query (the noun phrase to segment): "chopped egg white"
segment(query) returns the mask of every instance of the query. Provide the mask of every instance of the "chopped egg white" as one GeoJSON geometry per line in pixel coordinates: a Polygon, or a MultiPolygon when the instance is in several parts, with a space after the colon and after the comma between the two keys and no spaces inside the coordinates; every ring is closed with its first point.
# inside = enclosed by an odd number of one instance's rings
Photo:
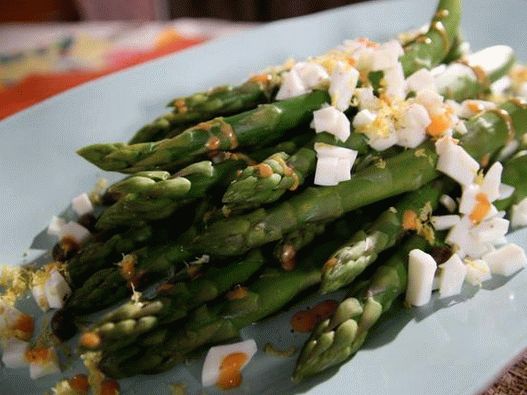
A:
{"type": "Polygon", "coordinates": [[[78,244],[83,244],[91,235],[88,229],[84,227],[76,222],[70,221],[63,226],[60,233],[60,238],[62,239],[66,237],[70,238],[78,244]]]}
{"type": "Polygon", "coordinates": [[[509,62],[509,60],[514,58],[514,51],[511,47],[504,45],[495,45],[483,49],[474,53],[467,55],[467,63],[472,67],[476,67],[482,69],[486,75],[490,75],[503,68],[504,65],[509,62]]]}
{"type": "Polygon", "coordinates": [[[443,105],[443,97],[436,92],[428,89],[418,91],[415,98],[415,101],[425,107],[430,114],[434,114],[440,109],[442,109],[443,105]]]}
{"type": "Polygon", "coordinates": [[[442,216],[432,216],[431,218],[431,222],[435,230],[436,230],[440,231],[449,229],[456,225],[456,224],[460,222],[461,218],[457,215],[444,215],[442,216]]]}
{"type": "Polygon", "coordinates": [[[338,166],[339,162],[339,157],[321,157],[317,159],[317,162],[314,180],[314,185],[325,186],[333,186],[338,184],[338,181],[336,177],[336,170],[338,166]]]}
{"type": "Polygon", "coordinates": [[[331,99],[332,105],[336,108],[341,111],[347,110],[351,103],[351,100],[359,79],[359,72],[354,68],[339,60],[336,64],[331,74],[330,81],[329,92],[331,99]]]}
{"type": "Polygon", "coordinates": [[[92,204],[87,194],[85,193],[84,193],[72,199],[72,207],[76,214],[80,216],[92,213],[94,209],[92,204]]]}
{"type": "Polygon", "coordinates": [[[350,122],[344,113],[332,106],[327,106],[313,112],[314,119],[313,125],[315,129],[316,133],[326,132],[335,136],[342,141],[346,141],[350,135],[350,122]]]}
{"type": "Polygon", "coordinates": [[[462,118],[468,119],[486,110],[496,108],[496,103],[488,101],[480,100],[469,99],[462,102],[460,112],[457,114],[462,118]]]}
{"type": "Polygon", "coordinates": [[[522,227],[527,226],[527,198],[525,198],[517,204],[512,206],[511,220],[511,224],[512,228],[518,228],[522,227]]]}
{"type": "Polygon", "coordinates": [[[426,304],[430,301],[433,285],[434,277],[437,267],[436,263],[432,256],[418,249],[414,249],[409,253],[408,280],[406,294],[406,301],[413,306],[422,306],[426,304]]]}
{"type": "Polygon", "coordinates": [[[50,347],[45,358],[29,362],[29,366],[30,374],[31,379],[35,380],[48,375],[59,373],[61,371],[59,366],[58,357],[54,348],[50,347]]]}
{"type": "Polygon", "coordinates": [[[377,114],[372,111],[368,109],[364,109],[364,110],[359,111],[355,116],[353,120],[353,126],[354,128],[358,128],[369,125],[371,123],[376,120],[377,114]]]}
{"type": "Polygon", "coordinates": [[[476,225],[470,230],[476,241],[480,243],[491,243],[502,238],[507,234],[509,227],[509,221],[505,219],[495,216],[476,225]]]}
{"type": "Polygon", "coordinates": [[[329,78],[328,74],[324,67],[316,63],[312,62],[299,62],[292,68],[297,70],[301,80],[305,88],[310,89],[314,88],[318,86],[329,78]]]}
{"type": "Polygon", "coordinates": [[[65,220],[61,218],[56,216],[52,216],[52,218],[48,226],[47,230],[47,234],[54,236],[59,236],[66,222],[65,220]]]}
{"type": "Polygon", "coordinates": [[[29,345],[27,342],[13,338],[9,338],[4,342],[2,349],[2,361],[4,365],[8,368],[18,368],[27,366],[28,364],[26,357],[26,352],[28,349],[29,345]]]}
{"type": "Polygon", "coordinates": [[[483,282],[488,280],[492,277],[490,269],[487,263],[483,260],[479,259],[473,260],[469,259],[465,259],[467,269],[466,280],[469,284],[475,286],[480,286],[483,282]]]}
{"type": "Polygon", "coordinates": [[[276,100],[283,100],[302,95],[309,91],[304,85],[302,80],[297,70],[293,69],[283,74],[281,84],[276,96],[276,100]]]}
{"type": "Polygon", "coordinates": [[[464,187],[463,186],[463,191],[461,197],[459,205],[459,212],[463,214],[470,214],[476,204],[476,196],[480,191],[480,187],[476,184],[470,184],[464,187]]]}
{"type": "Polygon", "coordinates": [[[369,87],[362,88],[356,88],[354,94],[357,100],[358,106],[360,110],[365,110],[376,111],[379,107],[379,99],[374,95],[373,88],[369,87]]]}
{"type": "Polygon", "coordinates": [[[439,92],[446,92],[459,81],[465,79],[474,79],[474,71],[469,67],[463,64],[456,62],[454,62],[444,68],[441,72],[435,74],[435,81],[436,87],[439,92]]]}
{"type": "Polygon", "coordinates": [[[430,117],[425,107],[417,103],[413,103],[408,107],[399,123],[399,127],[396,132],[398,139],[398,145],[408,148],[415,148],[426,140],[426,129],[431,122],[430,117]]]}
{"type": "Polygon", "coordinates": [[[461,120],[457,122],[454,127],[454,131],[459,134],[463,135],[469,132],[464,121],[462,120],[461,120]]]}
{"type": "Polygon", "coordinates": [[[436,143],[436,151],[438,151],[439,158],[436,169],[445,174],[463,186],[471,185],[479,169],[479,163],[473,158],[460,146],[456,144],[445,136],[436,143]],[[437,150],[439,142],[446,142],[446,145],[442,146],[440,144],[441,149],[437,150]]]}
{"type": "Polygon", "coordinates": [[[20,311],[14,307],[0,300],[0,334],[9,333],[17,323],[17,321],[25,314],[20,311]]]}
{"type": "Polygon", "coordinates": [[[250,361],[257,351],[257,347],[256,342],[252,339],[232,344],[220,346],[211,347],[208,352],[203,365],[201,380],[204,387],[215,385],[217,383],[220,376],[220,369],[223,359],[229,355],[235,353],[244,353],[247,358],[245,362],[241,367],[242,370],[250,361]]]}
{"type": "Polygon", "coordinates": [[[514,274],[525,267],[527,263],[527,259],[524,249],[513,243],[509,243],[494,251],[490,252],[483,256],[483,260],[487,262],[490,268],[491,272],[497,274],[505,276],[510,276],[514,274]]]}
{"type": "Polygon", "coordinates": [[[411,75],[406,79],[408,91],[417,93],[422,90],[438,91],[436,86],[434,77],[430,71],[424,68],[422,68],[411,75]]]}
{"type": "Polygon", "coordinates": [[[403,55],[404,51],[400,43],[396,40],[391,40],[382,44],[380,47],[376,48],[372,55],[372,60],[371,69],[374,71],[383,70],[389,69],[395,67],[399,64],[399,57],[403,55]]]}
{"type": "Polygon", "coordinates": [[[374,132],[366,132],[365,134],[368,138],[368,143],[374,150],[379,151],[384,151],[393,146],[397,144],[398,140],[396,133],[392,129],[388,134],[384,135],[380,135],[374,132]]]}
{"type": "Polygon", "coordinates": [[[457,255],[463,257],[467,255],[473,258],[479,258],[490,251],[492,246],[487,243],[479,242],[471,231],[473,224],[468,216],[463,216],[459,222],[451,228],[446,238],[447,244],[457,248],[457,255]]]}
{"type": "Polygon", "coordinates": [[[461,292],[462,287],[467,271],[467,267],[463,263],[458,255],[454,254],[451,258],[440,266],[439,293],[439,298],[445,298],[457,295],[461,292]]]}
{"type": "Polygon", "coordinates": [[[31,291],[34,299],[36,303],[43,312],[47,311],[50,307],[48,303],[48,300],[46,296],[45,288],[44,284],[38,284],[33,286],[31,291]]]}
{"type": "Polygon", "coordinates": [[[335,185],[342,181],[350,180],[351,176],[351,170],[359,152],[345,148],[319,143],[315,143],[315,149],[317,153],[317,164],[314,183],[317,185],[322,185],[326,186],[331,185],[335,185]]]}
{"type": "Polygon", "coordinates": [[[406,96],[406,82],[404,76],[404,72],[401,64],[399,62],[396,66],[383,70],[384,76],[383,80],[384,82],[385,88],[384,92],[388,97],[397,99],[404,100],[406,96]]]}
{"type": "Polygon", "coordinates": [[[440,197],[439,201],[447,210],[448,212],[453,213],[456,211],[457,205],[456,201],[451,197],[448,195],[444,194],[440,197]]]}
{"type": "Polygon", "coordinates": [[[515,187],[512,186],[507,184],[501,183],[499,187],[499,196],[498,200],[502,200],[510,198],[514,193],[515,191],[515,187]]]}
{"type": "Polygon", "coordinates": [[[72,292],[70,287],[62,275],[56,270],[52,270],[48,279],[45,284],[45,293],[49,307],[58,309],[63,307],[66,300],[72,292]]]}
{"type": "Polygon", "coordinates": [[[500,191],[501,179],[503,168],[502,164],[499,162],[495,162],[489,169],[486,173],[484,177],[483,181],[481,185],[481,192],[485,193],[488,197],[491,202],[497,200],[500,196],[500,191]]]}

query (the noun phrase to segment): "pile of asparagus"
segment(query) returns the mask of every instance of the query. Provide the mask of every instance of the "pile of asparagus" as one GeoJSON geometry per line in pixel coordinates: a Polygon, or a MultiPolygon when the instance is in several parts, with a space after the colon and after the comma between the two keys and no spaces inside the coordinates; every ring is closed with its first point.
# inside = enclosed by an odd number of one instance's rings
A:
{"type": "MultiPolygon", "coordinates": [[[[130,174],[106,191],[106,206],[95,224],[96,236],[66,263],[74,291],[61,314],[79,316],[102,310],[161,280],[152,296],[132,300],[112,310],[81,335],[81,349],[102,351],[100,367],[105,374],[116,378],[164,371],[179,363],[196,349],[236,338],[242,328],[275,314],[310,288],[324,293],[349,288],[349,296],[339,304],[332,317],[319,324],[301,352],[293,378],[300,380],[347,360],[358,350],[377,321],[406,289],[408,252],[416,247],[426,252],[446,248],[440,231],[433,238],[415,234],[403,227],[403,213],[410,210],[417,213],[438,209],[441,195],[459,193],[455,185],[436,170],[438,157],[431,139],[413,149],[371,150],[364,134],[352,133],[344,143],[328,133],[314,134],[309,125],[313,112],[331,99],[325,88],[279,102],[274,99],[287,66],[260,73],[241,85],[222,87],[171,101],[172,111],[139,130],[129,143],[97,144],[79,149],[80,155],[100,168],[130,174]],[[317,159],[314,147],[319,142],[357,150],[359,154],[351,179],[335,186],[321,187],[312,185],[317,159]],[[241,296],[229,297],[228,291],[242,284],[241,296]],[[379,255],[392,257],[377,261],[379,255]]],[[[459,62],[461,0],[441,0],[427,32],[406,44],[401,60],[406,77],[423,68],[430,69],[445,62],[459,62]]],[[[527,105],[515,98],[499,106],[510,115],[510,123],[496,112],[485,112],[466,122],[467,133],[458,136],[461,147],[488,167],[512,138],[520,142],[527,127],[527,105]]],[[[498,69],[482,78],[476,73],[452,80],[440,93],[458,101],[487,95],[490,83],[506,75],[515,60],[506,58],[498,69]]],[[[503,181],[515,187],[514,195],[496,205],[504,211],[527,196],[527,155],[506,160],[503,181]]]]}

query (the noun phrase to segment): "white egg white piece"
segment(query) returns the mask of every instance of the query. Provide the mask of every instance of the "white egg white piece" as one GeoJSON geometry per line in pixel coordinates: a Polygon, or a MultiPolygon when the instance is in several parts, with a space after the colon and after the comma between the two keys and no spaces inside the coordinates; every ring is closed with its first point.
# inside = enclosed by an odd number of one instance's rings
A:
{"type": "Polygon", "coordinates": [[[10,330],[24,314],[20,311],[14,307],[8,304],[3,301],[0,301],[0,332],[2,332],[10,330]]]}
{"type": "Polygon", "coordinates": [[[435,82],[437,90],[441,92],[447,91],[449,88],[457,83],[457,81],[469,78],[474,78],[474,71],[469,67],[463,64],[457,62],[453,62],[438,72],[434,71],[435,77],[435,82]]]}
{"type": "Polygon", "coordinates": [[[517,204],[512,207],[511,224],[512,228],[518,228],[527,226],[527,198],[525,198],[517,204]]]}
{"type": "Polygon", "coordinates": [[[298,73],[303,85],[306,89],[310,89],[314,88],[318,86],[323,82],[328,80],[329,76],[325,68],[318,64],[313,62],[299,62],[293,67],[298,73]]]}
{"type": "Polygon", "coordinates": [[[457,204],[455,200],[451,197],[448,195],[444,194],[440,197],[439,201],[442,206],[446,208],[449,213],[453,213],[455,212],[457,208],[457,204]]]}
{"type": "Polygon", "coordinates": [[[47,230],[47,234],[59,237],[62,230],[62,229],[66,223],[66,221],[62,218],[56,216],[52,216],[52,218],[48,226],[47,230]]]}
{"type": "Polygon", "coordinates": [[[443,108],[443,102],[444,98],[436,92],[428,89],[423,89],[417,93],[415,97],[415,101],[425,107],[431,115],[436,113],[443,108]]]}
{"type": "Polygon", "coordinates": [[[381,136],[377,133],[373,132],[368,132],[364,134],[368,137],[368,145],[372,148],[377,151],[384,151],[390,148],[398,143],[398,139],[397,135],[393,129],[386,135],[381,136]]]}
{"type": "Polygon", "coordinates": [[[512,186],[504,183],[501,183],[499,187],[499,195],[498,200],[502,200],[510,198],[514,193],[516,188],[512,186]]]}
{"type": "Polygon", "coordinates": [[[408,91],[414,92],[416,93],[422,90],[426,90],[437,91],[437,89],[434,77],[431,71],[427,69],[423,68],[414,73],[408,77],[406,81],[407,83],[407,87],[408,91]]]}
{"type": "Polygon", "coordinates": [[[36,303],[42,311],[46,312],[50,308],[46,294],[45,288],[44,284],[38,284],[33,286],[31,290],[32,294],[33,297],[36,303]]]}
{"type": "Polygon", "coordinates": [[[496,104],[494,102],[482,100],[469,99],[462,102],[460,110],[458,114],[461,118],[468,119],[486,110],[496,108],[496,104]]]}
{"type": "Polygon", "coordinates": [[[316,133],[326,132],[333,135],[342,141],[346,141],[350,135],[351,132],[350,127],[350,122],[344,113],[332,106],[327,106],[313,112],[313,123],[316,133]]]}
{"type": "Polygon", "coordinates": [[[465,259],[465,262],[467,270],[465,281],[474,286],[479,286],[485,281],[489,280],[492,276],[488,263],[481,259],[472,260],[470,259],[465,259]]]}
{"type": "Polygon", "coordinates": [[[478,224],[473,227],[470,231],[472,235],[478,242],[483,243],[493,243],[497,240],[501,239],[508,233],[509,227],[509,221],[505,219],[495,216],[478,224]]]}
{"type": "Polygon", "coordinates": [[[428,303],[431,297],[435,273],[438,266],[432,256],[419,249],[415,249],[409,252],[408,275],[408,280],[406,292],[406,301],[413,306],[422,306],[428,303]]]}
{"type": "Polygon", "coordinates": [[[444,147],[440,145],[441,149],[438,153],[439,156],[436,169],[453,179],[460,184],[464,186],[471,185],[479,169],[479,163],[466,152],[462,147],[451,142],[444,147]]]}
{"type": "Polygon", "coordinates": [[[493,83],[491,84],[490,89],[493,95],[495,95],[499,96],[505,94],[506,91],[511,88],[512,84],[512,82],[509,76],[506,76],[499,79],[493,83]]]}
{"type": "Polygon", "coordinates": [[[425,107],[416,103],[412,103],[405,112],[399,123],[399,128],[397,129],[398,145],[408,148],[415,148],[423,142],[426,138],[426,128],[430,125],[431,121],[430,117],[425,107]]]}
{"type": "Polygon", "coordinates": [[[49,279],[45,282],[45,292],[48,303],[50,308],[60,309],[64,306],[65,302],[72,292],[70,287],[64,278],[57,270],[51,271],[49,279]]]}
{"type": "Polygon", "coordinates": [[[397,66],[399,57],[403,55],[404,51],[399,41],[395,40],[391,40],[387,42],[382,44],[379,48],[375,49],[372,55],[372,63],[371,68],[373,71],[384,70],[397,66]]]}
{"type": "Polygon", "coordinates": [[[49,350],[49,356],[46,360],[40,361],[31,361],[29,364],[30,375],[31,379],[35,380],[40,378],[46,376],[58,373],[61,371],[59,365],[58,357],[55,350],[52,346],[49,350]]]}
{"type": "Polygon", "coordinates": [[[463,214],[470,214],[473,210],[476,203],[476,197],[479,192],[480,194],[480,186],[476,184],[470,184],[462,188],[463,190],[459,204],[459,212],[463,214]]]}
{"type": "Polygon", "coordinates": [[[334,157],[346,159],[350,159],[353,163],[358,156],[358,151],[342,147],[332,145],[323,143],[315,143],[314,146],[318,158],[323,157],[334,157]]]}
{"type": "Polygon", "coordinates": [[[377,114],[369,109],[365,109],[358,112],[353,119],[353,123],[352,123],[354,128],[359,128],[364,127],[376,120],[377,114]]]}
{"type": "Polygon", "coordinates": [[[458,255],[455,254],[447,261],[438,267],[442,270],[440,271],[439,298],[445,298],[457,295],[461,292],[462,286],[467,272],[467,268],[458,255]]]}
{"type": "Polygon", "coordinates": [[[466,60],[471,67],[476,67],[483,70],[486,76],[492,74],[501,69],[513,59],[514,59],[514,51],[511,47],[504,45],[497,45],[488,47],[474,53],[467,55],[466,60]]]}
{"type": "Polygon", "coordinates": [[[331,74],[329,90],[328,91],[331,98],[332,105],[341,111],[347,110],[351,103],[351,100],[359,79],[359,72],[354,68],[340,61],[336,63],[336,64],[331,74]]]}
{"type": "Polygon", "coordinates": [[[502,150],[498,153],[497,160],[501,162],[505,160],[510,158],[511,156],[515,154],[518,149],[520,145],[519,141],[515,139],[514,139],[510,141],[501,149],[502,150]]]}
{"type": "Polygon", "coordinates": [[[513,243],[509,243],[491,252],[484,255],[483,258],[488,264],[492,273],[506,276],[510,276],[514,274],[525,267],[527,263],[527,259],[524,249],[513,243]]]}
{"type": "Polygon", "coordinates": [[[337,167],[335,173],[335,177],[338,183],[339,182],[346,181],[351,179],[351,174],[352,164],[350,160],[346,158],[339,158],[338,160],[337,167]]]}
{"type": "Polygon", "coordinates": [[[525,83],[523,83],[518,90],[518,96],[522,97],[523,98],[527,98],[527,82],[525,83]]]}
{"type": "Polygon", "coordinates": [[[208,352],[203,365],[202,372],[202,386],[207,387],[216,384],[219,378],[220,368],[223,359],[227,356],[234,353],[243,353],[247,355],[247,360],[241,368],[243,369],[250,361],[257,351],[257,347],[256,343],[252,338],[244,341],[232,344],[220,346],[211,347],[208,352]]]}
{"type": "Polygon", "coordinates": [[[30,346],[27,342],[14,338],[10,338],[4,341],[2,348],[2,363],[8,368],[14,369],[24,367],[29,365],[26,358],[26,352],[30,346]]]}
{"type": "Polygon", "coordinates": [[[339,184],[336,176],[336,170],[338,166],[339,162],[339,157],[321,157],[317,159],[317,162],[314,180],[314,185],[325,186],[333,186],[339,184]]]}
{"type": "Polygon", "coordinates": [[[368,109],[366,110],[374,111],[379,108],[379,99],[374,95],[373,88],[369,87],[363,88],[355,88],[354,94],[357,100],[359,109],[362,110],[368,109]]]}
{"type": "Polygon", "coordinates": [[[396,66],[383,70],[384,76],[383,80],[385,85],[385,90],[384,92],[388,97],[403,100],[405,99],[407,90],[406,83],[404,76],[404,72],[401,64],[397,62],[396,66]]]}
{"type": "Polygon", "coordinates": [[[283,100],[294,97],[302,95],[309,91],[304,85],[300,76],[297,70],[292,70],[283,74],[281,84],[276,96],[276,100],[283,100]]]}
{"type": "Polygon", "coordinates": [[[68,237],[75,241],[79,245],[84,243],[91,235],[88,229],[84,227],[76,222],[70,221],[63,226],[59,235],[61,239],[68,237]]]}
{"type": "Polygon", "coordinates": [[[491,246],[487,243],[479,242],[471,232],[473,225],[468,216],[463,216],[459,222],[451,228],[447,235],[446,240],[447,244],[458,248],[457,254],[462,257],[467,255],[473,258],[479,258],[491,250],[491,246]]]}
{"type": "Polygon", "coordinates": [[[461,217],[458,215],[444,215],[442,216],[432,216],[431,218],[431,222],[435,230],[439,231],[446,230],[451,228],[461,221],[461,217]]]}
{"type": "Polygon", "coordinates": [[[454,127],[454,131],[459,134],[463,135],[467,133],[468,133],[468,128],[467,130],[466,124],[463,120],[459,120],[455,125],[454,127]]]}
{"type": "Polygon", "coordinates": [[[72,207],[76,214],[80,216],[92,213],[94,210],[93,206],[87,194],[83,193],[79,195],[72,199],[72,207]]]}
{"type": "Polygon", "coordinates": [[[484,177],[483,181],[481,185],[481,192],[486,194],[490,202],[494,202],[496,200],[500,197],[500,191],[501,179],[503,168],[502,164],[499,162],[495,162],[489,169],[486,173],[484,177]]]}

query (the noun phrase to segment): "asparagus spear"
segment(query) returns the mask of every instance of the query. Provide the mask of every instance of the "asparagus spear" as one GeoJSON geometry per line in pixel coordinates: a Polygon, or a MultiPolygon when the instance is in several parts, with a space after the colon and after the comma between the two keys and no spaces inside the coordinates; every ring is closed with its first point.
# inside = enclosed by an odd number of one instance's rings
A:
{"type": "MultiPolygon", "coordinates": [[[[334,187],[309,188],[288,200],[269,209],[261,208],[249,214],[215,222],[198,235],[192,235],[182,239],[200,253],[208,253],[212,255],[240,255],[253,248],[281,239],[285,235],[303,227],[307,223],[331,221],[341,216],[345,213],[386,198],[417,189],[437,178],[440,174],[435,170],[437,158],[432,142],[425,142],[422,146],[402,153],[386,160],[384,168],[373,166],[356,173],[351,180],[343,182],[334,187]]],[[[479,160],[495,152],[511,138],[515,126],[516,134],[521,135],[527,122],[527,106],[517,101],[509,101],[500,107],[510,115],[488,112],[467,122],[468,133],[461,137],[461,143],[469,154],[479,160]]]]}
{"type": "Polygon", "coordinates": [[[431,68],[440,63],[448,54],[453,45],[458,34],[461,16],[461,0],[440,0],[435,14],[426,33],[405,46],[405,55],[401,58],[404,74],[407,76],[422,68],[431,68]]]}
{"type": "Polygon", "coordinates": [[[353,355],[362,345],[371,328],[378,321],[382,314],[389,310],[393,302],[406,290],[407,278],[407,264],[409,252],[414,249],[428,250],[429,246],[425,240],[418,236],[413,236],[385,263],[378,268],[364,290],[358,294],[352,295],[339,304],[332,318],[326,320],[319,324],[305,345],[298,359],[293,378],[296,382],[343,362],[353,355]]]}
{"type": "Polygon", "coordinates": [[[238,169],[245,165],[245,158],[234,157],[214,166],[210,161],[199,162],[189,166],[173,176],[164,171],[142,172],[129,177],[111,187],[108,192],[111,195],[119,197],[118,201],[104,211],[97,221],[96,228],[102,230],[124,225],[131,226],[141,224],[145,222],[168,217],[178,208],[206,195],[212,188],[222,183],[228,183],[238,169]]]}
{"type": "Polygon", "coordinates": [[[171,134],[178,135],[183,124],[183,131],[189,124],[204,121],[217,116],[231,114],[253,108],[262,103],[270,101],[271,97],[280,83],[280,75],[284,68],[278,68],[254,76],[239,86],[228,85],[217,87],[205,92],[199,92],[190,96],[177,98],[168,104],[174,109],[139,129],[128,144],[132,144],[156,141],[167,137],[171,134]]]}
{"type": "Polygon", "coordinates": [[[243,284],[261,268],[264,263],[264,256],[256,249],[248,254],[245,258],[220,268],[213,267],[207,270],[204,275],[190,282],[166,283],[161,286],[155,298],[138,302],[131,301],[105,315],[90,331],[99,335],[101,339],[100,348],[113,348],[122,347],[133,342],[138,336],[146,332],[150,332],[161,325],[175,321],[184,317],[193,309],[220,296],[237,284],[243,284]]]}
{"type": "Polygon", "coordinates": [[[93,312],[113,304],[124,298],[131,293],[129,288],[133,286],[140,289],[143,284],[147,284],[157,277],[166,273],[170,268],[180,265],[194,256],[185,248],[179,245],[171,243],[157,246],[147,246],[124,257],[131,264],[107,268],[98,271],[86,280],[82,287],[74,290],[64,309],[76,314],[93,312]]]}
{"type": "Polygon", "coordinates": [[[228,188],[223,197],[223,202],[229,207],[256,207],[276,201],[288,190],[295,190],[305,182],[306,178],[314,172],[316,164],[316,153],[313,147],[315,143],[323,143],[340,146],[356,150],[361,154],[368,152],[368,147],[365,136],[361,134],[351,134],[347,141],[343,143],[333,136],[326,133],[321,133],[316,136],[314,140],[298,150],[292,157],[281,152],[275,153],[259,164],[247,167],[228,188]]]}
{"type": "Polygon", "coordinates": [[[320,282],[320,269],[318,264],[323,261],[337,244],[334,240],[316,247],[301,260],[296,270],[287,272],[275,269],[268,269],[253,283],[248,286],[248,291],[245,297],[241,299],[219,301],[213,305],[199,307],[187,320],[184,326],[174,328],[169,325],[138,339],[134,344],[114,352],[104,355],[100,366],[105,373],[113,377],[126,377],[138,374],[149,374],[164,371],[183,361],[187,354],[207,344],[215,344],[238,336],[242,328],[277,312],[303,291],[320,282]]]}
{"type": "Polygon", "coordinates": [[[109,239],[103,242],[95,241],[86,245],[71,259],[67,263],[67,269],[70,280],[74,286],[79,286],[93,273],[106,266],[109,262],[113,262],[118,260],[121,254],[125,254],[144,245],[151,240],[154,232],[150,225],[145,225],[140,227],[130,229],[125,232],[116,234],[109,239]]]}
{"type": "Polygon", "coordinates": [[[128,145],[120,143],[110,144],[95,144],[82,148],[77,152],[84,158],[105,170],[133,173],[148,170],[169,169],[179,165],[191,162],[209,152],[220,150],[230,150],[240,147],[248,147],[261,146],[283,137],[286,131],[309,121],[312,111],[319,109],[321,105],[329,100],[328,92],[320,91],[314,92],[271,104],[264,104],[255,109],[224,118],[217,118],[199,124],[170,139],[162,140],[158,142],[128,145]]]}
{"type": "Polygon", "coordinates": [[[418,215],[427,209],[431,210],[436,209],[440,196],[453,185],[442,178],[406,195],[394,207],[383,212],[366,231],[361,230],[356,233],[328,259],[323,268],[321,289],[323,293],[328,293],[341,288],[350,283],[372,263],[376,260],[379,254],[395,245],[404,236],[403,218],[406,212],[412,211],[418,215]]]}

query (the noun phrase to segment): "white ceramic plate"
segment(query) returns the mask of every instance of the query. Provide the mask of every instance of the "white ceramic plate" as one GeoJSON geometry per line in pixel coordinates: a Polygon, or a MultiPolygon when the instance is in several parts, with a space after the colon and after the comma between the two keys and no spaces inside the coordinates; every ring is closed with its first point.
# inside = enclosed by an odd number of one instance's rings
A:
{"type": "MultiPolygon", "coordinates": [[[[226,82],[242,81],[249,73],[293,56],[298,58],[319,53],[334,46],[346,38],[366,36],[379,40],[388,39],[398,32],[420,26],[430,18],[436,1],[405,0],[367,3],[277,23],[207,44],[97,80],[46,101],[0,123],[0,261],[19,264],[43,253],[50,243],[40,232],[46,227],[52,215],[62,211],[73,196],[91,189],[101,172],[75,155],[75,149],[94,142],[126,140],[138,127],[163,111],[163,106],[170,98],[226,82]]],[[[499,278],[474,295],[467,294],[447,308],[436,301],[424,310],[397,311],[377,328],[354,359],[318,378],[295,387],[289,379],[295,359],[272,358],[260,352],[246,369],[242,388],[228,393],[397,394],[471,394],[483,389],[527,344],[527,271],[523,271],[505,284],[499,278]]],[[[498,42],[513,46],[521,59],[527,60],[527,1],[466,0],[463,31],[475,50],[498,42]]],[[[169,394],[167,383],[186,382],[191,394],[200,392],[199,383],[201,360],[161,375],[123,380],[121,384],[124,394],[169,394]]],[[[268,340],[279,346],[301,345],[306,337],[289,333],[288,323],[292,310],[243,331],[243,337],[254,337],[261,348],[268,340]]],[[[12,370],[0,369],[0,394],[40,394],[59,379],[58,375],[35,381],[30,380],[26,369],[12,370]]],[[[527,248],[527,232],[517,232],[511,239],[527,248]]],[[[62,375],[68,377],[82,368],[77,364],[62,375]]],[[[208,395],[216,390],[206,389],[208,395]]]]}

